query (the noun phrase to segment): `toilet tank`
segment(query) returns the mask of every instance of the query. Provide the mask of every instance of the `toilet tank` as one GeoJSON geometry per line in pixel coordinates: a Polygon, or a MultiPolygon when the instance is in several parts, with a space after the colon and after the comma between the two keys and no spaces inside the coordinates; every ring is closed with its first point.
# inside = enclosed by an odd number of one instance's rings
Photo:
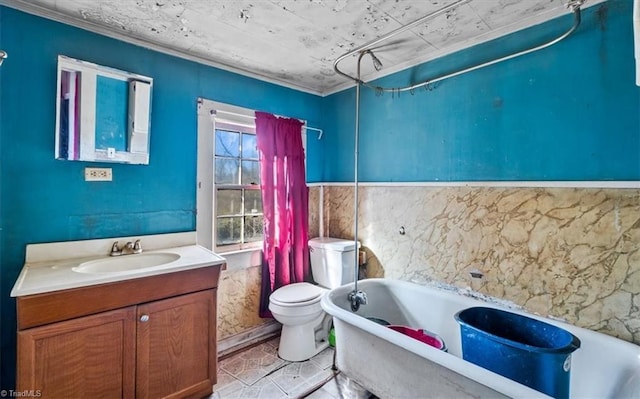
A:
{"type": "Polygon", "coordinates": [[[320,286],[331,289],[354,281],[355,271],[355,244],[353,240],[349,240],[327,237],[314,238],[309,240],[310,259],[313,278],[320,286]]]}

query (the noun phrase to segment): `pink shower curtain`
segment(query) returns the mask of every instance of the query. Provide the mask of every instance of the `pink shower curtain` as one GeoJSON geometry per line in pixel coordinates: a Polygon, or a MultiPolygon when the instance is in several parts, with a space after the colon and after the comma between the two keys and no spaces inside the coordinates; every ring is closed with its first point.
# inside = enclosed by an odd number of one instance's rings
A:
{"type": "Polygon", "coordinates": [[[264,236],[260,317],[272,317],[268,307],[270,294],[282,286],[292,283],[307,281],[309,277],[308,222],[308,189],[306,185],[304,157],[301,132],[303,123],[296,119],[280,118],[267,113],[256,112],[256,131],[257,145],[260,155],[261,190],[262,194],[264,218],[264,236]]]}

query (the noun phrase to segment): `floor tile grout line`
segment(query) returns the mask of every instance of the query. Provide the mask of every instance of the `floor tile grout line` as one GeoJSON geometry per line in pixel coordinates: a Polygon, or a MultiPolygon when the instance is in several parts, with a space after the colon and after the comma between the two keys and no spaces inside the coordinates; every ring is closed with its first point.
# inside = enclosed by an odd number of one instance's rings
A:
{"type": "Polygon", "coordinates": [[[332,375],[328,377],[321,381],[317,383],[306,391],[296,397],[296,399],[302,399],[307,397],[320,389],[326,384],[337,377],[337,375],[341,373],[340,372],[339,370],[334,371],[333,369],[332,371],[332,375]]]}
{"type": "Polygon", "coordinates": [[[292,364],[292,362],[286,361],[284,361],[284,363],[268,373],[263,377],[261,378],[265,378],[268,377],[277,371],[289,365],[290,364],[292,364]]]}

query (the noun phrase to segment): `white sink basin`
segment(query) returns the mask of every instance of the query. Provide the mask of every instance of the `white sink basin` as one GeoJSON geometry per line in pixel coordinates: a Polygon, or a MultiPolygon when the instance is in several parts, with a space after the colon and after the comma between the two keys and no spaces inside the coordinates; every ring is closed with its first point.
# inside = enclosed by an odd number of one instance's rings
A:
{"type": "Polygon", "coordinates": [[[146,253],[130,255],[123,255],[115,257],[111,257],[89,261],[82,263],[77,266],[72,268],[73,272],[92,274],[107,274],[133,272],[140,271],[145,269],[163,265],[173,262],[180,259],[180,255],[175,253],[165,252],[155,252],[151,253],[146,253]]]}

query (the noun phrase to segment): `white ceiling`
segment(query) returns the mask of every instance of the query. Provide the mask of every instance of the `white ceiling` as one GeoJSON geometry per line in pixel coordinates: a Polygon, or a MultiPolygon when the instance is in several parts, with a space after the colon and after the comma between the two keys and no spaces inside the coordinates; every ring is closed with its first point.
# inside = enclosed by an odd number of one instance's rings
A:
{"type": "MultiPolygon", "coordinates": [[[[0,0],[2,4],[175,55],[312,93],[329,94],[354,84],[335,73],[332,66],[335,59],[353,48],[362,45],[455,1],[451,0],[0,0]]],[[[569,13],[565,6],[566,0],[471,0],[446,13],[430,20],[382,44],[376,52],[385,68],[377,75],[368,62],[361,65],[366,80],[403,69],[508,33],[569,13]]],[[[341,69],[355,75],[355,58],[348,58],[341,69]]],[[[590,0],[587,7],[604,0],[590,0]]],[[[532,45],[541,43],[532,37],[532,45]]]]}

